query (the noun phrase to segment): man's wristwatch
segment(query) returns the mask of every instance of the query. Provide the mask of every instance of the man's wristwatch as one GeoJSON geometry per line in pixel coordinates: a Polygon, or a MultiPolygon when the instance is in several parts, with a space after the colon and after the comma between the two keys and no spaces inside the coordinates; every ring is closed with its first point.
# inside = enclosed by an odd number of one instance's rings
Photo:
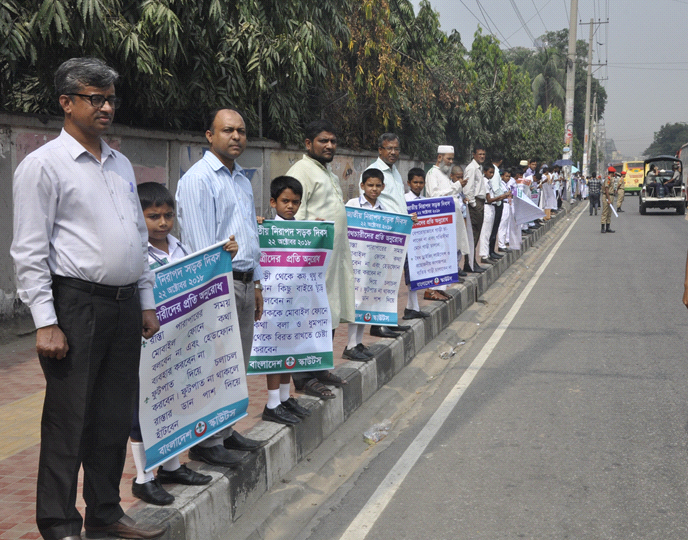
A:
{"type": "Polygon", "coordinates": [[[254,282],[254,288],[261,291],[263,290],[263,287],[261,283],[260,282],[256,282],[255,284],[254,282]]]}

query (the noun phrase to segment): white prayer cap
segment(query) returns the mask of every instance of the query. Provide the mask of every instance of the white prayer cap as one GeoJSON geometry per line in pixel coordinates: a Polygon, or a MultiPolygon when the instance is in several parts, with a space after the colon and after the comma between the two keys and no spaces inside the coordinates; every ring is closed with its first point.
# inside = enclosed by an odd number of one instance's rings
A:
{"type": "Polygon", "coordinates": [[[439,154],[443,154],[454,153],[454,147],[449,145],[439,145],[438,148],[437,153],[439,154]]]}
{"type": "Polygon", "coordinates": [[[526,160],[521,160],[519,164],[519,165],[523,167],[523,166],[527,166],[528,165],[528,161],[526,160]]]}

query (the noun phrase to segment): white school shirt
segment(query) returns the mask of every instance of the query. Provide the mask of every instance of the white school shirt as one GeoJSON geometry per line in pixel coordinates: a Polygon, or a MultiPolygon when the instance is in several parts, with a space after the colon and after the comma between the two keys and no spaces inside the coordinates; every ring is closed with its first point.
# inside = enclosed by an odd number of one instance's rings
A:
{"type": "MultiPolygon", "coordinates": [[[[380,170],[383,174],[385,187],[378,199],[385,207],[385,211],[403,214],[408,214],[407,208],[405,204],[404,193],[404,184],[395,164],[390,167],[380,158],[366,168],[366,170],[374,168],[380,170]]],[[[359,181],[359,193],[362,197],[363,192],[360,186],[360,179],[359,181]]]]}
{"type": "Polygon", "coordinates": [[[148,245],[148,262],[151,268],[153,268],[177,261],[192,253],[190,249],[182,245],[181,242],[172,235],[168,234],[167,238],[169,253],[159,249],[154,246],[149,242],[148,245]]]}
{"type": "Polygon", "coordinates": [[[404,195],[406,201],[413,201],[418,200],[424,198],[421,196],[419,196],[414,193],[411,190],[404,195]]]}
{"type": "Polygon", "coordinates": [[[382,211],[385,210],[380,203],[379,198],[376,201],[374,206],[363,196],[358,197],[350,199],[346,204],[346,206],[351,207],[355,207],[367,209],[378,210],[382,211]]]}
{"type": "Polygon", "coordinates": [[[138,283],[142,310],[154,309],[153,278],[147,263],[148,233],[138,197],[133,169],[128,159],[101,140],[101,162],[63,129],[58,137],[29,154],[17,167],[14,177],[14,237],[10,251],[15,263],[19,298],[30,308],[35,325],[39,328],[58,323],[53,301],[51,274],[112,286],[138,283]]]}

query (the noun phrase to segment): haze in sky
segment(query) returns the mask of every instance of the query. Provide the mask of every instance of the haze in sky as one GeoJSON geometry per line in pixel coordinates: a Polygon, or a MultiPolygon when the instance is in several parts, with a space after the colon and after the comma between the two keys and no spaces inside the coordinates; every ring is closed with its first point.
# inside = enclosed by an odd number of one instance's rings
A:
{"type": "MultiPolygon", "coordinates": [[[[596,67],[595,75],[607,89],[608,99],[604,118],[608,138],[613,139],[619,152],[628,157],[638,157],[653,141],[655,133],[663,124],[688,121],[688,33],[685,28],[688,17],[688,0],[578,0],[578,22],[588,23],[591,18],[610,22],[595,28],[593,64],[607,63],[606,67],[596,67]]],[[[569,27],[570,0],[430,0],[431,6],[439,12],[442,30],[448,34],[454,28],[460,33],[463,44],[470,49],[477,26],[499,38],[502,48],[534,46],[528,33],[536,38],[548,31],[556,31],[569,27]],[[525,22],[524,28],[515,7],[525,22]]],[[[589,40],[589,26],[578,24],[577,39],[589,40]]],[[[420,0],[412,0],[417,13],[420,0]]]]}

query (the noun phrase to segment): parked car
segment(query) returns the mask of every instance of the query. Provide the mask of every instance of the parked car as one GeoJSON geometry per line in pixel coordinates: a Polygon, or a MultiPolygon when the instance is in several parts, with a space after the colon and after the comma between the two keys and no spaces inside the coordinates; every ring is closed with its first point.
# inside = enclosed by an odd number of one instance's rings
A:
{"type": "Polygon", "coordinates": [[[683,176],[681,160],[673,156],[663,155],[644,160],[644,175],[643,184],[639,194],[639,210],[641,215],[645,215],[648,208],[657,208],[661,209],[672,208],[676,209],[677,214],[684,215],[686,211],[686,188],[683,176]]]}

